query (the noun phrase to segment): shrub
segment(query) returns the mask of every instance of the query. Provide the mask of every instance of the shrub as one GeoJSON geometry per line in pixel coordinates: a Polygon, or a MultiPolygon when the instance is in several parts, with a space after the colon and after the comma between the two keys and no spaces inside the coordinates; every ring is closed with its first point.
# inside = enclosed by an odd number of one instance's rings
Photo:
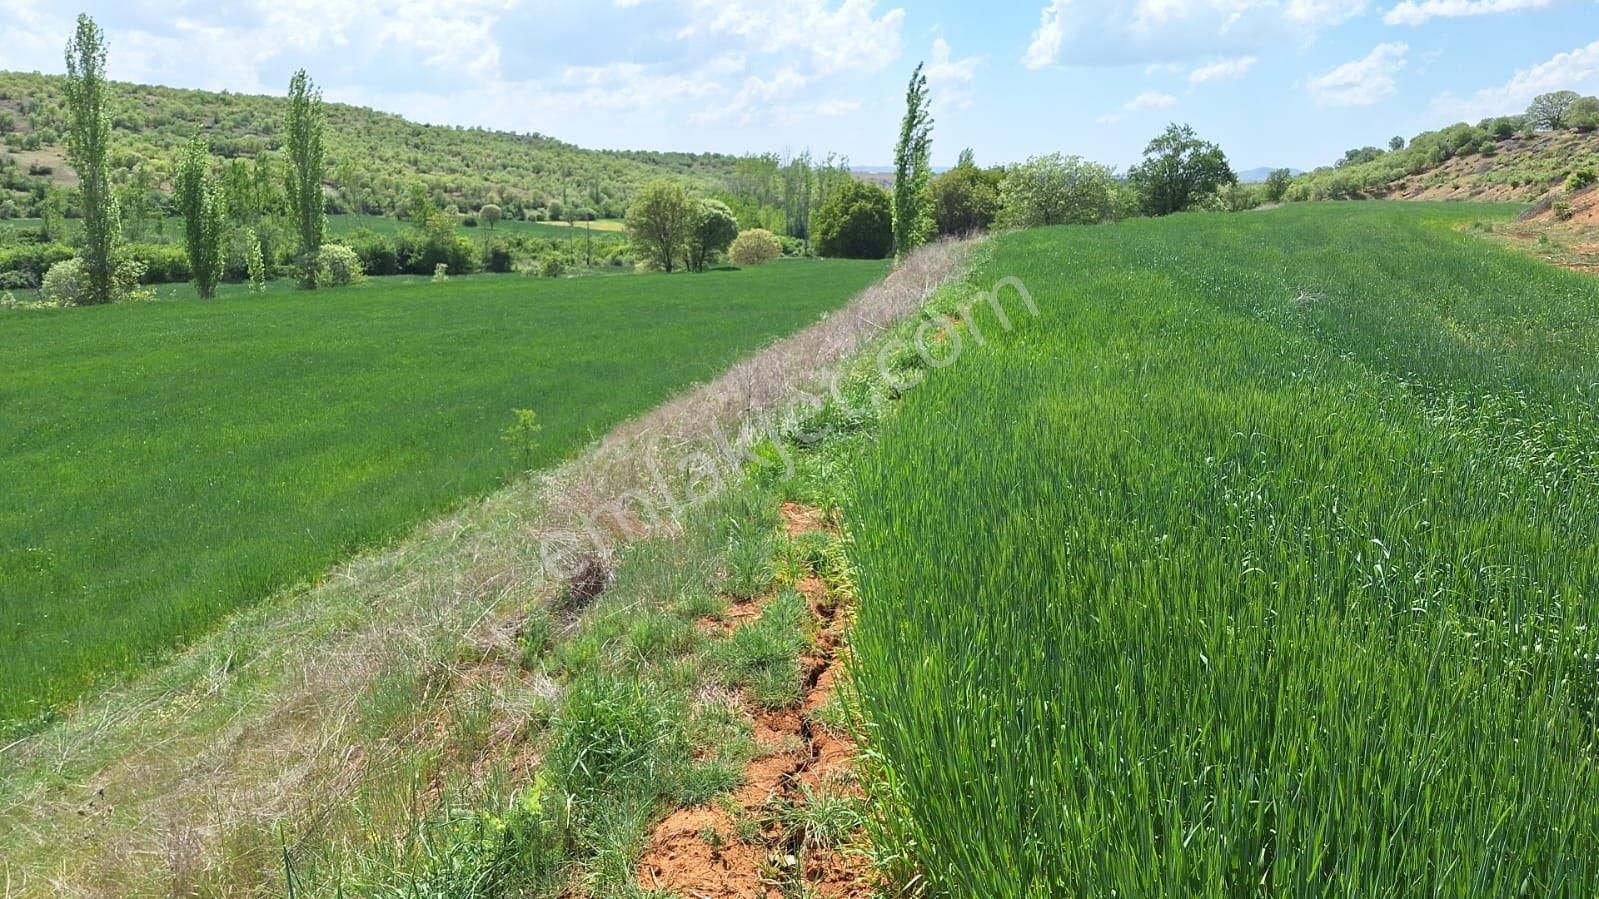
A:
{"type": "MultiPolygon", "coordinates": [[[[81,258],[74,257],[52,265],[41,283],[40,292],[46,303],[65,306],[89,304],[93,302],[89,280],[81,258]]],[[[136,301],[150,299],[154,295],[149,291],[138,288],[146,272],[144,265],[139,259],[124,255],[115,260],[112,274],[111,293],[113,301],[136,301]]]]}
{"type": "Polygon", "coordinates": [[[0,250],[0,273],[15,272],[20,276],[23,287],[32,288],[39,286],[46,272],[55,264],[72,258],[75,254],[71,247],[60,243],[37,243],[20,245],[0,250]]]}
{"type": "Polygon", "coordinates": [[[318,253],[316,278],[318,286],[333,287],[355,285],[364,281],[366,277],[360,257],[353,249],[342,244],[324,244],[318,253]]]}
{"type": "Polygon", "coordinates": [[[1563,187],[1569,192],[1574,192],[1582,190],[1599,182],[1599,175],[1592,166],[1574,171],[1568,175],[1563,187]]]}
{"type": "Polygon", "coordinates": [[[886,257],[892,248],[893,232],[891,204],[887,193],[874,185],[851,179],[817,212],[815,220],[817,247],[819,255],[844,258],[879,259],[886,257]]]}
{"type": "Polygon", "coordinates": [[[175,244],[129,244],[122,250],[125,255],[142,263],[146,267],[141,283],[148,284],[181,283],[189,280],[191,272],[187,254],[182,246],[175,244]]]}
{"type": "Polygon", "coordinates": [[[1050,154],[1029,159],[1009,172],[1001,189],[1000,223],[1007,227],[1022,228],[1066,224],[1092,224],[1117,218],[1116,185],[1112,169],[1071,155],[1050,154]]]}
{"type": "Polygon", "coordinates": [[[543,277],[554,278],[560,278],[564,273],[564,264],[562,258],[553,254],[544,258],[542,261],[540,270],[543,277]]]}
{"type": "Polygon", "coordinates": [[[1555,219],[1562,222],[1570,220],[1573,216],[1573,211],[1569,203],[1565,201],[1557,201],[1552,204],[1551,208],[1555,219]]]}
{"type": "Polygon", "coordinates": [[[495,273],[507,273],[513,271],[514,259],[510,250],[505,246],[496,244],[485,248],[484,255],[484,270],[495,273]]]}
{"type": "Polygon", "coordinates": [[[440,262],[436,265],[432,277],[432,282],[437,283],[448,281],[449,277],[448,264],[440,262]]]}
{"type": "Polygon", "coordinates": [[[740,232],[732,244],[729,251],[733,264],[740,266],[752,266],[765,264],[782,255],[782,247],[777,237],[769,231],[757,228],[740,232]]]}

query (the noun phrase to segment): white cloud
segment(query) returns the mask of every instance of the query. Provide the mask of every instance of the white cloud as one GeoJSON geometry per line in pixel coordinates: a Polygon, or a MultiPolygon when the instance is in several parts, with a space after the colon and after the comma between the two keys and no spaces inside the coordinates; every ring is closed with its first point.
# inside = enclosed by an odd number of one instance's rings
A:
{"type": "Polygon", "coordinates": [[[931,57],[924,71],[927,78],[935,107],[957,109],[962,109],[971,105],[974,97],[971,84],[975,79],[977,69],[984,59],[980,55],[957,60],[953,58],[952,46],[941,36],[933,41],[931,57]]]}
{"type": "Polygon", "coordinates": [[[1146,110],[1169,108],[1177,104],[1178,100],[1175,96],[1151,90],[1142,92],[1123,104],[1119,110],[1103,114],[1095,120],[1101,124],[1112,124],[1126,119],[1130,113],[1146,110]]]}
{"type": "Polygon", "coordinates": [[[1242,78],[1258,60],[1253,55],[1231,59],[1225,59],[1195,68],[1189,73],[1188,80],[1191,84],[1199,84],[1214,81],[1242,78]]]}
{"type": "Polygon", "coordinates": [[[1175,96],[1154,91],[1144,91],[1125,104],[1123,108],[1128,111],[1136,111],[1150,109],[1170,108],[1178,102],[1175,96]]]}
{"type": "Polygon", "coordinates": [[[1395,75],[1407,65],[1409,46],[1402,43],[1384,43],[1377,46],[1365,57],[1343,64],[1324,74],[1311,79],[1306,85],[1317,106],[1342,107],[1371,105],[1396,91],[1395,75]]]}
{"type": "Polygon", "coordinates": [[[1418,26],[1434,18],[1455,18],[1506,13],[1548,7],[1553,0],[1404,0],[1384,14],[1384,22],[1390,25],[1418,26]]]}
{"type": "Polygon", "coordinates": [[[739,37],[760,53],[774,54],[795,49],[809,55],[816,74],[823,76],[843,72],[877,72],[901,56],[901,35],[905,11],[899,7],[877,15],[874,0],[844,0],[835,7],[827,0],[695,0],[695,11],[710,16],[706,26],[712,33],[739,37]]]}
{"type": "Polygon", "coordinates": [[[1547,92],[1569,89],[1584,93],[1599,93],[1599,39],[1585,46],[1558,54],[1548,60],[1517,72],[1505,85],[1480,90],[1468,98],[1461,98],[1451,93],[1442,94],[1432,101],[1432,108],[1439,116],[1474,121],[1490,116],[1521,113],[1535,96],[1547,92]]]}
{"type": "Polygon", "coordinates": [[[1098,3],[1081,0],[1051,0],[1040,13],[1040,21],[1022,58],[1023,65],[1035,70],[1054,65],[1105,66],[1199,60],[1207,57],[1244,55],[1290,42],[1311,40],[1317,32],[1364,13],[1370,0],[1104,0],[1098,3]]]}

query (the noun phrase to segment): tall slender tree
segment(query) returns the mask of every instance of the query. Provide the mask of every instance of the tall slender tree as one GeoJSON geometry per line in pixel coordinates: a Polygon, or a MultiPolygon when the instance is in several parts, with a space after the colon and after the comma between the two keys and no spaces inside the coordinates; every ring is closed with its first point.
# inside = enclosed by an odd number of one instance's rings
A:
{"type": "Polygon", "coordinates": [[[326,228],[323,189],[325,161],[323,140],[324,112],[321,92],[302,68],[291,77],[287,129],[288,170],[286,176],[286,190],[299,238],[302,287],[315,290],[317,262],[326,228]]]}
{"type": "Polygon", "coordinates": [[[224,269],[225,202],[220,182],[211,172],[212,162],[208,146],[203,138],[196,137],[185,148],[179,163],[175,184],[178,205],[185,221],[185,244],[193,282],[201,299],[211,299],[224,269]]]}
{"type": "Polygon", "coordinates": [[[105,79],[106,47],[103,32],[87,14],[79,14],[75,35],[68,42],[65,53],[67,72],[65,91],[68,114],[67,150],[69,159],[80,180],[80,200],[82,208],[84,242],[81,254],[88,286],[84,301],[91,304],[106,303],[113,299],[117,218],[112,196],[108,160],[110,126],[106,106],[107,84],[105,79]]]}
{"type": "Polygon", "coordinates": [[[906,93],[906,110],[895,152],[895,181],[893,195],[893,227],[897,254],[902,256],[924,243],[933,230],[927,194],[930,170],[931,135],[933,124],[924,66],[920,62],[912,74],[906,93]]]}

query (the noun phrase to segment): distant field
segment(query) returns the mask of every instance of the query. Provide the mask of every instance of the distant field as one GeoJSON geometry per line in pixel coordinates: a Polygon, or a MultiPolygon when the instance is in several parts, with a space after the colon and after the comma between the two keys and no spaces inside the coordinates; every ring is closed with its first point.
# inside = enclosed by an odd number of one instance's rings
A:
{"type": "Polygon", "coordinates": [[[904,815],[892,837],[934,894],[1021,899],[1045,896],[1592,896],[1599,872],[1599,281],[1504,251],[1457,226],[1512,214],[1507,207],[1376,203],[1314,204],[1240,215],[1195,215],[1003,235],[977,284],[1015,275],[1029,286],[1042,312],[1036,320],[1008,293],[1015,333],[986,332],[997,348],[970,351],[911,391],[857,470],[848,511],[860,586],[854,681],[904,815]]]}
{"type": "MultiPolygon", "coordinates": [[[[459,229],[462,233],[485,238],[500,234],[513,234],[565,239],[584,239],[587,228],[592,228],[595,239],[608,238],[613,239],[625,233],[625,224],[618,220],[600,220],[571,227],[563,222],[500,221],[492,230],[483,224],[469,229],[463,224],[459,229]]],[[[407,223],[391,217],[341,214],[328,215],[328,233],[333,238],[363,228],[384,234],[398,233],[409,227],[407,223]]],[[[177,241],[181,238],[183,223],[181,217],[171,217],[163,222],[161,235],[150,234],[144,239],[177,241]]],[[[17,219],[0,219],[0,228],[37,229],[41,223],[40,219],[21,218],[17,219]]],[[[78,219],[68,219],[66,225],[68,232],[75,233],[80,224],[78,219]]]]}
{"type": "Polygon", "coordinates": [[[315,575],[354,551],[393,538],[427,517],[501,482],[512,469],[512,451],[499,439],[515,408],[535,408],[544,428],[534,464],[553,463],[613,425],[843,302],[884,272],[882,263],[810,260],[694,276],[627,276],[554,280],[489,275],[433,285],[425,279],[379,279],[359,288],[308,293],[281,290],[256,299],[232,286],[214,303],[185,300],[0,316],[0,685],[0,721],[30,717],[203,632],[228,611],[315,575]]]}

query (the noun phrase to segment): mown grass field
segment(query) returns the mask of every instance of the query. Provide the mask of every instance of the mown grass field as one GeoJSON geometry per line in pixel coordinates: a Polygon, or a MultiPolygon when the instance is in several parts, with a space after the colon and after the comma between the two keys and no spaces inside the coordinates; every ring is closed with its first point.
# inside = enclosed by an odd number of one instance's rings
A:
{"type": "Polygon", "coordinates": [[[73,310],[0,313],[0,700],[0,721],[28,719],[204,631],[231,609],[308,578],[359,549],[393,538],[428,516],[495,486],[513,471],[515,452],[499,438],[516,408],[535,408],[544,426],[532,464],[545,465],[749,351],[837,306],[884,272],[882,263],[802,261],[700,276],[645,276],[560,280],[484,277],[433,284],[411,278],[313,294],[287,292],[73,310]]]}
{"type": "Polygon", "coordinates": [[[912,390],[855,472],[848,513],[859,571],[856,685],[899,809],[891,833],[935,893],[971,896],[1592,896],[1599,881],[1599,362],[1599,281],[1515,255],[1456,228],[1503,208],[1376,204],[1303,206],[1255,214],[1194,216],[1004,235],[974,282],[1021,277],[1041,307],[1035,320],[1008,294],[1015,330],[974,348],[912,390]]]}

